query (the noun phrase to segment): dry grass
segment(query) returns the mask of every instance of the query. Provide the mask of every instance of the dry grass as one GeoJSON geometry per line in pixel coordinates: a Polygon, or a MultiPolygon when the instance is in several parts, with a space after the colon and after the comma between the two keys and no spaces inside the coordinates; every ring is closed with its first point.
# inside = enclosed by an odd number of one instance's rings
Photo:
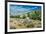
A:
{"type": "Polygon", "coordinates": [[[41,21],[37,20],[31,20],[31,23],[24,23],[18,19],[18,20],[14,18],[12,18],[11,17],[10,22],[9,26],[10,24],[10,29],[17,29],[28,28],[40,28],[41,26],[41,21]]]}

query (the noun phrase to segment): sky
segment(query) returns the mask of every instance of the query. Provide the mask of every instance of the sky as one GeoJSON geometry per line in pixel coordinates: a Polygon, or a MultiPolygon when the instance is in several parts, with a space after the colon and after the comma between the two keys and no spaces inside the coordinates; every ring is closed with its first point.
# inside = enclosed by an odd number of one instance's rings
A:
{"type": "Polygon", "coordinates": [[[35,10],[41,10],[41,6],[37,6],[27,5],[12,5],[11,3],[10,8],[10,14],[13,15],[20,15],[25,13],[34,11],[35,10]]]}

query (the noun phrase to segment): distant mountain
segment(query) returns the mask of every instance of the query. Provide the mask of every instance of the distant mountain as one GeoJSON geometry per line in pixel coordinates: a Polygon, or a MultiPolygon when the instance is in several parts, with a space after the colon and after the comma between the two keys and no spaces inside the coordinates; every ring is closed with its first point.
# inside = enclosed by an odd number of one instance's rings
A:
{"type": "Polygon", "coordinates": [[[10,16],[14,16],[21,15],[29,13],[36,11],[41,11],[39,10],[34,10],[30,11],[27,11],[26,13],[26,11],[23,13],[24,12],[20,13],[22,12],[18,13],[11,13],[10,11],[10,16]]]}
{"type": "Polygon", "coordinates": [[[12,16],[24,14],[30,12],[37,10],[41,10],[41,6],[37,6],[27,5],[10,5],[10,15],[14,15],[12,16]]]}

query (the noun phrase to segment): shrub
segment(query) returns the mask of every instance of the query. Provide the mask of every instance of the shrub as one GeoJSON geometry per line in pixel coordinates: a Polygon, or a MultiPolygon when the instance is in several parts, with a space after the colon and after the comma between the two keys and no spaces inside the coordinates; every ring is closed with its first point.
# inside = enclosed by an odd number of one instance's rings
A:
{"type": "Polygon", "coordinates": [[[27,26],[25,27],[29,28],[33,28],[34,26],[33,22],[32,24],[27,24],[27,26]]]}
{"type": "Polygon", "coordinates": [[[41,20],[41,12],[39,11],[33,11],[30,18],[35,20],[38,19],[36,20],[41,20]]]}
{"type": "Polygon", "coordinates": [[[16,28],[11,26],[10,29],[16,29],[16,28]]]}
{"type": "Polygon", "coordinates": [[[18,26],[23,26],[20,24],[18,24],[18,26]]]}
{"type": "Polygon", "coordinates": [[[23,15],[23,19],[27,18],[25,17],[27,16],[23,15]]]}

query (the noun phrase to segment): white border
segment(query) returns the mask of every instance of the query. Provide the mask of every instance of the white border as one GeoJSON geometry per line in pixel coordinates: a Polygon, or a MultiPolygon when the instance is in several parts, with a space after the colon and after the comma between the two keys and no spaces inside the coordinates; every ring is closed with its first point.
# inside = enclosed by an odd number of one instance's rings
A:
{"type": "Polygon", "coordinates": [[[30,31],[39,30],[43,30],[43,4],[36,4],[24,3],[15,3],[17,2],[13,3],[14,2],[8,2],[7,5],[7,17],[8,15],[7,19],[8,17],[7,22],[7,32],[13,32],[24,31],[30,31]],[[9,14],[9,8],[10,4],[19,5],[30,5],[37,6],[41,6],[42,8],[41,9],[42,13],[41,11],[42,16],[41,19],[42,17],[41,24],[42,22],[42,27],[40,28],[34,28],[22,29],[10,29],[9,24],[9,19],[10,21],[9,14]]]}

